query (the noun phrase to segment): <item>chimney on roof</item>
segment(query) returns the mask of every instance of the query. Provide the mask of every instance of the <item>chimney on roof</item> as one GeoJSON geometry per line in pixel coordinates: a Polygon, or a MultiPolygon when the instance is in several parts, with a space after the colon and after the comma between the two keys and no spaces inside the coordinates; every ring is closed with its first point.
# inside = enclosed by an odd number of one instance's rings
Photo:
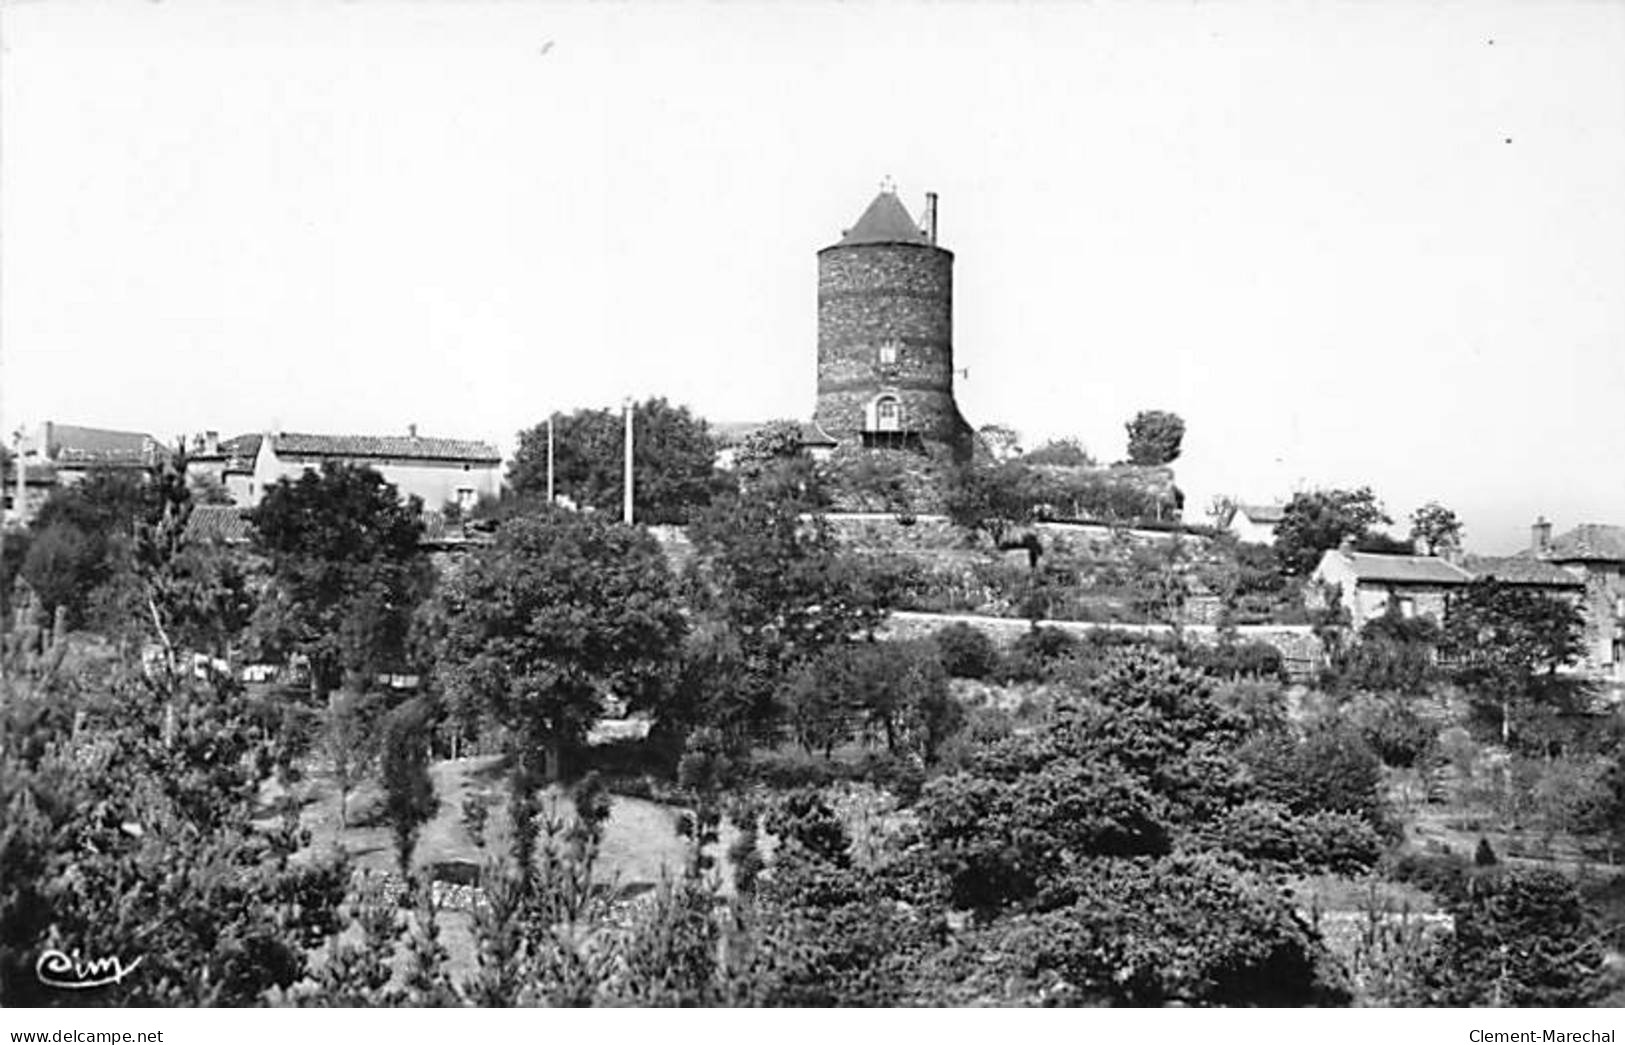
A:
{"type": "Polygon", "coordinates": [[[408,432],[409,438],[415,439],[418,438],[417,426],[415,422],[413,423],[409,423],[408,428],[408,432]]]}
{"type": "Polygon", "coordinates": [[[204,449],[206,454],[211,455],[215,455],[219,453],[219,432],[216,430],[207,430],[204,434],[204,449]]]}
{"type": "Polygon", "coordinates": [[[1531,527],[1531,550],[1535,554],[1540,556],[1550,550],[1552,524],[1540,515],[1531,527]]]}
{"type": "Polygon", "coordinates": [[[925,233],[928,243],[936,245],[938,237],[938,195],[934,192],[926,192],[926,206],[923,224],[925,233]]]}
{"type": "Polygon", "coordinates": [[[1355,548],[1355,539],[1351,536],[1344,536],[1340,542],[1338,548],[1339,552],[1346,555],[1354,552],[1355,548]]]}

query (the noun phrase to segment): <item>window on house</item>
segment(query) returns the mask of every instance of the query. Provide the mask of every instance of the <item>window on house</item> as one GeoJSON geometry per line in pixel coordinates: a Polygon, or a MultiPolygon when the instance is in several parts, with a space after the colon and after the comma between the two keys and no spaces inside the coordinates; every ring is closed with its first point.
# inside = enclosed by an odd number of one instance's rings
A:
{"type": "Polygon", "coordinates": [[[895,341],[889,341],[879,344],[879,364],[889,366],[897,364],[899,353],[899,343],[895,341]]]}
{"type": "Polygon", "coordinates": [[[475,490],[471,488],[458,488],[457,493],[457,503],[460,509],[472,509],[476,503],[476,497],[475,490]]]}
{"type": "Polygon", "coordinates": [[[1406,597],[1401,597],[1398,601],[1399,612],[1402,618],[1407,619],[1411,619],[1415,617],[1416,613],[1416,606],[1414,598],[1406,597]]]}
{"type": "Polygon", "coordinates": [[[877,399],[875,407],[875,426],[877,431],[890,432],[900,431],[902,427],[900,404],[896,398],[888,396],[877,399]]]}

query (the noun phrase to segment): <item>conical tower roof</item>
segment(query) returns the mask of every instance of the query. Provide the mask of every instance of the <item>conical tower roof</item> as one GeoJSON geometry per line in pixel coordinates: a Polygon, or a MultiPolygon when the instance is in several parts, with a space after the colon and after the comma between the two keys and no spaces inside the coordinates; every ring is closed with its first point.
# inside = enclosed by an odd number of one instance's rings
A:
{"type": "Polygon", "coordinates": [[[928,238],[911,216],[894,191],[887,189],[878,194],[851,229],[846,230],[838,246],[883,243],[929,243],[928,238]]]}

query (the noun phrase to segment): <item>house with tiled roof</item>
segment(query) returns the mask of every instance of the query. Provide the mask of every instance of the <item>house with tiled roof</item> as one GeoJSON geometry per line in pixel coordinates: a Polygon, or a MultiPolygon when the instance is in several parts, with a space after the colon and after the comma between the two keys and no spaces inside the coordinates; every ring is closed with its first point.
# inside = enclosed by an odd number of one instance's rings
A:
{"type": "Polygon", "coordinates": [[[149,471],[162,463],[168,452],[167,448],[149,433],[108,429],[46,421],[30,436],[24,438],[22,448],[25,459],[51,464],[58,484],[70,484],[80,480],[91,471],[108,469],[149,471]]]}
{"type": "Polygon", "coordinates": [[[318,470],[328,462],[370,467],[396,486],[402,498],[418,496],[427,510],[437,510],[451,502],[466,511],[473,508],[482,498],[498,496],[501,482],[501,455],[494,445],[480,441],[419,435],[414,424],[405,435],[336,435],[278,432],[263,435],[256,455],[249,504],[257,504],[268,488],[283,478],[296,479],[307,470],[318,470]]]}
{"type": "Polygon", "coordinates": [[[1471,582],[1475,576],[1463,568],[1440,557],[1394,555],[1356,552],[1346,542],[1343,547],[1325,552],[1312,577],[1316,591],[1336,590],[1339,594],[1341,606],[1349,613],[1351,626],[1357,632],[1368,622],[1384,615],[1393,606],[1404,617],[1428,617],[1442,622],[1447,594],[1471,582]]]}
{"type": "Polygon", "coordinates": [[[1551,523],[1541,517],[1532,525],[1530,547],[1519,553],[1518,558],[1547,564],[1565,570],[1584,584],[1583,604],[1587,620],[1586,644],[1588,661],[1602,673],[1615,680],[1625,681],[1625,526],[1593,523],[1581,524],[1554,537],[1551,523]]]}
{"type": "Polygon", "coordinates": [[[1263,505],[1251,504],[1237,504],[1226,528],[1242,542],[1262,544],[1274,544],[1277,527],[1284,517],[1285,507],[1278,504],[1263,505]]]}
{"type": "Polygon", "coordinates": [[[1447,595],[1477,580],[1485,579],[1579,604],[1586,585],[1571,572],[1549,563],[1518,557],[1467,556],[1456,558],[1365,553],[1345,546],[1326,552],[1312,577],[1320,588],[1336,589],[1356,631],[1394,606],[1405,617],[1426,616],[1442,623],[1447,595]]]}
{"type": "Polygon", "coordinates": [[[210,430],[192,437],[187,446],[186,459],[186,474],[189,482],[210,482],[222,488],[235,504],[252,504],[256,497],[254,473],[259,450],[263,436],[259,434],[245,434],[224,440],[220,440],[218,431],[210,430]]]}

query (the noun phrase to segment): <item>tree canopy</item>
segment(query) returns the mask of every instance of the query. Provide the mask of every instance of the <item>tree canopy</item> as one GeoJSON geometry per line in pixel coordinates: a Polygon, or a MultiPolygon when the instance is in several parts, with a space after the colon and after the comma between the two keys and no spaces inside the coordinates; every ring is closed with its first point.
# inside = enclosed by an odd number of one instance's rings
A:
{"type": "Polygon", "coordinates": [[[473,706],[511,731],[525,754],[549,753],[557,770],[557,756],[581,740],[602,711],[604,698],[614,696],[634,707],[655,707],[673,682],[686,625],[675,581],[658,544],[645,530],[610,521],[599,515],[558,510],[541,516],[513,519],[498,530],[494,547],[478,552],[446,581],[441,598],[446,630],[440,662],[440,675],[450,700],[473,706]]]}
{"type": "MultiPolygon", "coordinates": [[[[683,523],[695,509],[709,503],[721,482],[715,467],[718,448],[705,421],[683,406],[674,406],[661,396],[633,405],[634,518],[641,523],[683,523]]],[[[581,506],[619,513],[623,503],[624,455],[624,419],[618,410],[582,409],[554,418],[554,462],[555,492],[581,506]]],[[[547,422],[519,432],[519,446],[508,473],[509,486],[522,495],[547,496],[547,422]]]]}
{"type": "Polygon", "coordinates": [[[1143,410],[1125,425],[1128,435],[1128,459],[1131,464],[1147,466],[1168,465],[1179,457],[1185,429],[1184,421],[1177,414],[1160,410],[1143,410]]]}
{"type": "Polygon", "coordinates": [[[1429,502],[1416,510],[1411,517],[1410,537],[1413,543],[1424,549],[1426,554],[1435,555],[1460,547],[1464,529],[1463,524],[1455,512],[1435,502],[1429,502]]]}
{"type": "Polygon", "coordinates": [[[309,659],[313,691],[321,695],[336,687],[347,673],[364,683],[379,672],[407,668],[413,614],[433,584],[427,561],[418,544],[423,528],[421,500],[413,496],[403,503],[395,487],[369,468],[328,461],[319,472],[307,471],[296,479],[284,478],[267,490],[261,502],[251,513],[255,549],[269,560],[272,584],[255,626],[261,642],[269,652],[297,653],[309,659]]]}
{"type": "Polygon", "coordinates": [[[1497,723],[1504,741],[1522,732],[1533,732],[1541,715],[1571,708],[1587,694],[1583,683],[1560,672],[1584,655],[1585,620],[1580,610],[1569,601],[1483,578],[1448,596],[1439,653],[1451,664],[1452,678],[1470,693],[1480,714],[1497,723]]]}
{"type": "Polygon", "coordinates": [[[1338,547],[1346,537],[1358,541],[1368,536],[1374,527],[1393,522],[1369,486],[1353,490],[1331,489],[1296,493],[1285,507],[1282,518],[1276,529],[1275,547],[1284,571],[1291,575],[1304,576],[1313,571],[1326,551],[1338,547]]]}

